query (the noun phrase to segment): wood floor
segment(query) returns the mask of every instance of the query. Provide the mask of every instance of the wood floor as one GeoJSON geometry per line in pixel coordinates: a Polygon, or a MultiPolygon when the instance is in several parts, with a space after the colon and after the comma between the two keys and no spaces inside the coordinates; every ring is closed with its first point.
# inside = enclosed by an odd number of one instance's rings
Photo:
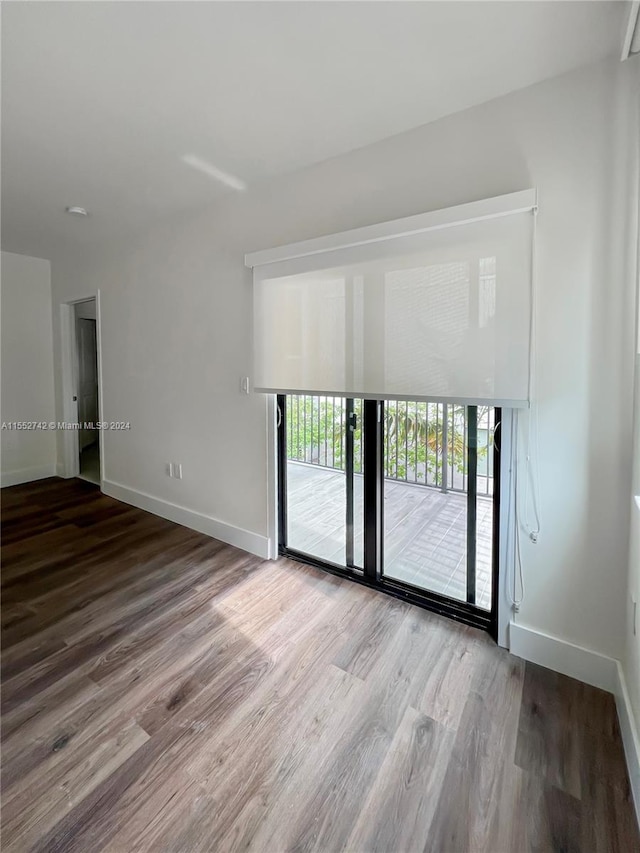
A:
{"type": "Polygon", "coordinates": [[[51,480],[3,490],[2,727],[2,847],[4,851],[265,851],[353,851],[408,852],[635,851],[640,850],[612,696],[509,656],[485,635],[357,585],[286,560],[272,564],[108,498],[87,482],[51,480]]]}

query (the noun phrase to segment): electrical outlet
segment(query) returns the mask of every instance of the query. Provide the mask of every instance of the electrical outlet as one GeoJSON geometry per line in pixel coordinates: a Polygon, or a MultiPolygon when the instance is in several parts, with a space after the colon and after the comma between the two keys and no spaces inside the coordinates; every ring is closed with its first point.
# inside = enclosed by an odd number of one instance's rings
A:
{"type": "Polygon", "coordinates": [[[174,462],[172,468],[173,466],[173,476],[178,479],[182,479],[182,464],[180,463],[176,463],[174,462]]]}
{"type": "Polygon", "coordinates": [[[240,389],[241,393],[249,395],[250,391],[250,381],[248,376],[244,376],[246,377],[241,377],[240,384],[240,389]]]}
{"type": "Polygon", "coordinates": [[[165,472],[168,477],[172,477],[174,476],[173,471],[173,464],[169,462],[168,462],[166,463],[165,464],[165,472]]]}
{"type": "Polygon", "coordinates": [[[532,531],[529,536],[530,540],[533,544],[537,544],[539,535],[537,531],[532,531]]]}

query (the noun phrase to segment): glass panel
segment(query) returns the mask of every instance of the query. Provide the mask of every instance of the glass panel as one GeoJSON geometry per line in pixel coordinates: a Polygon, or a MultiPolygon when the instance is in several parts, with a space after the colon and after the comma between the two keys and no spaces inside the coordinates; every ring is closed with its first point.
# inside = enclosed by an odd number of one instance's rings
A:
{"type": "Polygon", "coordinates": [[[492,595],[493,528],[493,512],[494,508],[493,495],[493,439],[495,424],[495,409],[486,407],[478,407],[478,422],[477,437],[478,441],[477,468],[477,524],[476,547],[476,605],[490,611],[492,595]]]}
{"type": "MultiPolygon", "coordinates": [[[[386,401],[384,431],[384,575],[460,601],[467,601],[468,469],[468,410],[463,406],[440,403],[420,403],[405,401],[386,401]]],[[[475,550],[476,561],[475,603],[483,609],[491,610],[491,585],[493,492],[492,447],[494,409],[479,406],[477,427],[476,526],[475,550]]]]}
{"type": "Polygon", "coordinates": [[[354,512],[353,538],[354,550],[354,566],[360,568],[364,567],[364,482],[363,451],[363,403],[362,399],[354,399],[354,412],[356,419],[356,427],[353,433],[354,443],[354,486],[353,490],[354,512]]]}
{"type": "Polygon", "coordinates": [[[361,416],[361,401],[354,401],[355,427],[353,431],[354,452],[353,498],[354,508],[352,533],[347,526],[347,501],[349,493],[347,477],[347,439],[348,421],[347,402],[344,398],[327,396],[288,395],[286,406],[287,468],[287,547],[341,566],[346,566],[348,536],[353,535],[354,564],[360,566],[363,558],[363,512],[361,416]]]}

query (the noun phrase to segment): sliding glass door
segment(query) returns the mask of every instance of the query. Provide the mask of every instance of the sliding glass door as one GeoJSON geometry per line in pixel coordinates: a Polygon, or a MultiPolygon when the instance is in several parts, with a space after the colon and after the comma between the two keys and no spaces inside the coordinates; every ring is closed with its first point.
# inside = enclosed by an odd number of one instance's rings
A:
{"type": "Polygon", "coordinates": [[[344,568],[362,567],[364,554],[363,517],[362,401],[337,397],[302,395],[286,395],[278,398],[282,437],[279,465],[280,480],[281,526],[280,536],[281,546],[291,551],[344,568]]]}
{"type": "Polygon", "coordinates": [[[384,575],[391,579],[490,611],[492,599],[493,505],[495,408],[428,402],[390,401],[385,407],[384,454],[385,481],[384,486],[384,575]]]}
{"type": "Polygon", "coordinates": [[[280,539],[281,552],[348,575],[361,582],[495,632],[496,613],[495,600],[497,565],[499,451],[494,437],[500,418],[500,409],[432,402],[361,400],[303,395],[278,396],[279,415],[280,539]]]}

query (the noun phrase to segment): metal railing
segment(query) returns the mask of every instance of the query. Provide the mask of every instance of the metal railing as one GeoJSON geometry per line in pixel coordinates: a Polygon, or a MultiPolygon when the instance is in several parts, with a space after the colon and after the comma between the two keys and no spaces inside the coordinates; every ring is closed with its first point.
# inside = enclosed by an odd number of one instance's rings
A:
{"type": "MultiPolygon", "coordinates": [[[[446,491],[467,492],[467,452],[468,414],[465,406],[451,404],[404,401],[386,401],[384,438],[385,460],[385,477],[390,480],[427,486],[446,491]]],[[[342,398],[290,394],[287,398],[286,416],[287,460],[345,471],[346,401],[342,398]]],[[[493,491],[492,447],[493,443],[494,411],[493,407],[477,407],[477,487],[479,495],[491,495],[493,491]]],[[[354,410],[357,419],[354,434],[354,473],[362,474],[362,399],[354,399],[354,410]]]]}

